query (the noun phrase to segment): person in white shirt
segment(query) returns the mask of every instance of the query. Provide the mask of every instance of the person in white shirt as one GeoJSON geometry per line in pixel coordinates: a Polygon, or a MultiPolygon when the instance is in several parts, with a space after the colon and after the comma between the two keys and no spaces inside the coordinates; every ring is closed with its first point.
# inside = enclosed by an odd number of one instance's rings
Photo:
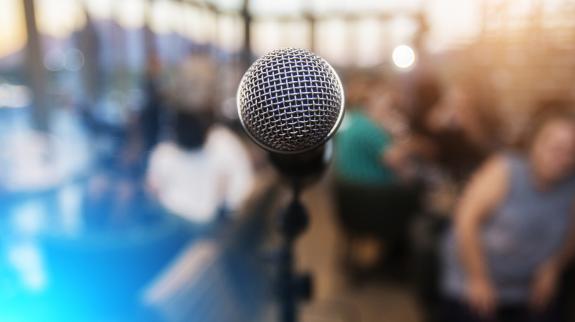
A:
{"type": "Polygon", "coordinates": [[[161,143],[152,151],[147,173],[147,185],[162,206],[171,212],[198,224],[208,224],[214,221],[219,212],[224,209],[233,213],[249,195],[254,181],[252,165],[247,152],[239,139],[228,129],[219,125],[210,125],[203,113],[181,112],[176,114],[175,125],[175,140],[161,143]]]}

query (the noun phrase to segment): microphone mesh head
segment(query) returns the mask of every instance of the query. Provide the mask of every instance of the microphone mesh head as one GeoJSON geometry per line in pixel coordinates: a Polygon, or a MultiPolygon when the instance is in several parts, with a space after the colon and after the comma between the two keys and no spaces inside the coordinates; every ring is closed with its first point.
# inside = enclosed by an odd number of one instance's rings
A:
{"type": "Polygon", "coordinates": [[[314,149],[324,143],[335,133],[343,115],[343,91],[341,83],[333,68],[323,59],[307,50],[287,48],[273,51],[259,58],[245,73],[238,88],[237,99],[239,117],[245,130],[254,141],[269,151],[287,154],[299,153],[314,149]]]}

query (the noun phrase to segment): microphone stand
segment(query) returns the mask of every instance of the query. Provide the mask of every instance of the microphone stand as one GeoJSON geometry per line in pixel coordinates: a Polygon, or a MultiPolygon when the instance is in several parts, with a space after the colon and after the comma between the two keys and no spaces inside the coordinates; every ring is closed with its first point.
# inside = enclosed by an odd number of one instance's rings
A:
{"type": "Polygon", "coordinates": [[[280,322],[298,322],[298,301],[303,300],[310,300],[312,291],[312,278],[310,274],[295,272],[295,261],[294,248],[296,240],[307,229],[309,222],[309,218],[307,210],[301,201],[301,192],[307,186],[316,182],[321,176],[331,158],[332,152],[332,144],[328,141],[325,145],[306,153],[288,156],[270,153],[270,160],[283,177],[289,179],[292,197],[286,208],[278,214],[278,228],[281,238],[281,243],[279,248],[277,289],[280,300],[280,322]]]}
{"type": "Polygon", "coordinates": [[[281,243],[279,251],[278,289],[280,298],[280,322],[298,322],[298,300],[307,299],[311,298],[312,280],[310,274],[299,274],[295,272],[294,246],[297,239],[306,229],[309,222],[309,218],[307,210],[300,199],[302,184],[300,180],[295,178],[291,180],[292,192],[292,199],[286,208],[279,215],[278,226],[281,237],[281,243]]]}

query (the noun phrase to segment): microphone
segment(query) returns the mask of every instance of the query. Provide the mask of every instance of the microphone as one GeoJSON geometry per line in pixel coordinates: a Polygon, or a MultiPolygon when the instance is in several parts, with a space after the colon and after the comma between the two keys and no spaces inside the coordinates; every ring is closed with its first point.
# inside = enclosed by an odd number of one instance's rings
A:
{"type": "Polygon", "coordinates": [[[293,271],[294,265],[293,245],[297,237],[304,231],[308,224],[308,214],[299,197],[302,186],[317,178],[331,157],[330,145],[325,143],[334,135],[342,120],[344,112],[344,101],[342,84],[333,68],[323,59],[307,50],[288,48],[273,51],[263,56],[254,62],[242,77],[237,94],[237,105],[239,118],[244,129],[250,138],[270,154],[270,160],[280,172],[292,180],[293,199],[284,211],[280,213],[278,223],[280,231],[283,237],[278,256],[278,276],[277,291],[282,300],[279,312],[281,322],[293,322],[297,320],[297,301],[311,295],[311,280],[309,276],[297,274],[293,271]]]}
{"type": "Polygon", "coordinates": [[[253,63],[243,76],[237,91],[237,106],[240,121],[245,131],[254,142],[269,152],[272,163],[285,175],[298,178],[305,177],[321,172],[331,157],[331,146],[325,144],[335,133],[341,123],[344,113],[344,94],[342,84],[336,72],[324,59],[305,49],[286,48],[273,51],[261,57],[253,63]]]}

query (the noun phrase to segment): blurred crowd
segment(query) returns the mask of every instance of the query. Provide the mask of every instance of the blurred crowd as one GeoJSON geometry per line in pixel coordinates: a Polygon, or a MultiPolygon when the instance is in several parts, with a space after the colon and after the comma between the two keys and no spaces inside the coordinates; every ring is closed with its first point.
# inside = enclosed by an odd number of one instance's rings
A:
{"type": "Polygon", "coordinates": [[[501,117],[497,93],[481,71],[445,78],[421,67],[405,77],[368,70],[346,73],[347,114],[335,139],[336,145],[332,184],[341,230],[346,237],[342,264],[356,282],[368,279],[375,272],[382,269],[396,278],[408,278],[415,285],[425,317],[430,321],[572,321],[569,309],[573,289],[569,273],[575,249],[573,211],[575,192],[575,104],[560,97],[541,97],[521,134],[511,137],[504,127],[509,122],[501,117]]]}
{"type": "MultiPolygon", "coordinates": [[[[269,310],[292,283],[313,294],[309,279],[276,282],[277,258],[290,262],[292,254],[275,249],[288,225],[277,216],[289,193],[275,166],[290,167],[291,158],[273,160],[246,136],[238,117],[235,94],[242,75],[259,54],[284,46],[309,47],[331,63],[343,82],[346,113],[332,141],[333,157],[321,180],[305,180],[294,190],[312,211],[309,234],[319,232],[321,245],[297,244],[321,265],[336,265],[337,273],[317,278],[319,286],[354,298],[350,303],[322,290],[317,303],[339,313],[348,304],[378,304],[390,298],[367,300],[354,292],[366,285],[409,296],[409,304],[380,306],[400,311],[414,309],[424,322],[575,322],[575,210],[575,98],[571,79],[575,65],[575,2],[559,0],[491,1],[326,1],[0,0],[0,289],[0,321],[47,322],[270,321],[269,310]],[[328,225],[315,230],[320,215],[336,225],[337,263],[330,261],[328,225]],[[347,283],[339,289],[342,274],[347,283]]],[[[294,260],[309,259],[296,252],[294,260]]]]}
{"type": "MultiPolygon", "coordinates": [[[[329,175],[329,185],[337,211],[336,215],[345,244],[341,252],[341,264],[352,281],[362,283],[381,271],[414,284],[424,316],[430,321],[510,321],[569,321],[573,288],[570,275],[575,237],[572,205],[575,189],[575,103],[561,97],[541,97],[522,132],[511,137],[498,105],[498,94],[484,74],[478,71],[445,77],[422,64],[408,73],[400,74],[384,69],[342,69],[346,98],[346,115],[334,140],[335,153],[329,175]]],[[[52,111],[50,131],[37,131],[21,125],[28,122],[19,110],[1,109],[0,195],[6,236],[2,241],[3,297],[12,298],[24,289],[45,290],[51,282],[45,271],[58,266],[47,254],[52,246],[64,253],[62,240],[114,234],[113,245],[123,246],[125,233],[136,226],[146,238],[163,226],[176,231],[184,226],[198,235],[232,223],[251,194],[265,167],[265,155],[245,139],[234,114],[235,106],[217,96],[221,86],[216,76],[220,68],[218,58],[209,48],[193,49],[167,78],[157,57],[150,56],[135,99],[125,100],[105,96],[101,101],[64,102],[52,111]]],[[[157,250],[164,255],[137,253],[147,271],[134,284],[136,288],[153,277],[189,238],[189,230],[157,250]]],[[[102,267],[83,267],[84,272],[102,267]]],[[[126,255],[118,251],[117,260],[126,255]]]]}

